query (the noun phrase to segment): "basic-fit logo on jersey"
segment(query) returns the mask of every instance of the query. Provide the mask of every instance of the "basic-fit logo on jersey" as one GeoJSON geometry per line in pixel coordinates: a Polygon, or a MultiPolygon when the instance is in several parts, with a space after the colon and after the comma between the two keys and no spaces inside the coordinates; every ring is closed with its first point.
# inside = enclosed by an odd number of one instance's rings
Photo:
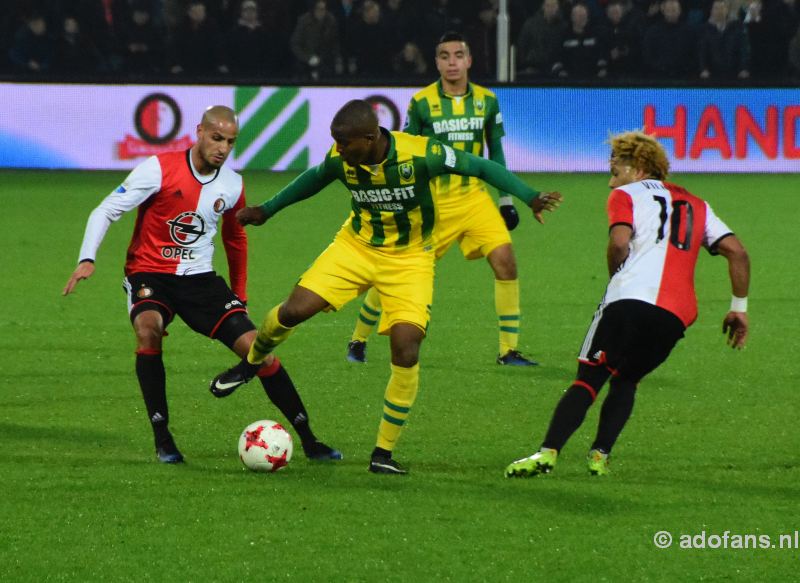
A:
{"type": "Polygon", "coordinates": [[[205,222],[201,216],[197,213],[192,211],[187,211],[166,222],[170,227],[170,236],[173,242],[180,246],[185,247],[192,245],[200,239],[205,233],[205,222]]]}

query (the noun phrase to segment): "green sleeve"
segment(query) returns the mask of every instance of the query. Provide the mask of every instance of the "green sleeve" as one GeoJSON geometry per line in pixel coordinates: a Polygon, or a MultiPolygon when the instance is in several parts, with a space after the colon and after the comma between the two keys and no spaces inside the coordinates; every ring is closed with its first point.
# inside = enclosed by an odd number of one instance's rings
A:
{"type": "Polygon", "coordinates": [[[324,162],[303,172],[274,196],[261,205],[268,218],[270,218],[286,207],[317,194],[335,179],[335,175],[330,171],[328,157],[324,162]]]}
{"type": "Polygon", "coordinates": [[[487,141],[488,154],[489,159],[505,167],[506,167],[506,161],[502,144],[501,137],[493,137],[487,141]]]}
{"type": "Polygon", "coordinates": [[[403,132],[413,135],[421,135],[421,129],[422,125],[421,121],[421,117],[419,113],[419,107],[417,102],[413,97],[409,104],[405,125],[403,128],[403,132]]]}
{"type": "Polygon", "coordinates": [[[532,200],[539,196],[539,192],[533,189],[518,177],[496,162],[458,150],[432,139],[428,143],[426,154],[426,159],[431,177],[447,173],[477,177],[501,191],[515,196],[529,205],[532,200]]]}

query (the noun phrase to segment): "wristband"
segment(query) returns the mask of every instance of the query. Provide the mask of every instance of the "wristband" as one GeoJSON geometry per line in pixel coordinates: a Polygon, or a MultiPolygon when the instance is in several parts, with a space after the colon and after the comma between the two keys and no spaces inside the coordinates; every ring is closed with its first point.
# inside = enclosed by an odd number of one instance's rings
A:
{"type": "Polygon", "coordinates": [[[732,295],[731,302],[730,311],[743,313],[747,312],[748,297],[739,297],[732,295]]]}

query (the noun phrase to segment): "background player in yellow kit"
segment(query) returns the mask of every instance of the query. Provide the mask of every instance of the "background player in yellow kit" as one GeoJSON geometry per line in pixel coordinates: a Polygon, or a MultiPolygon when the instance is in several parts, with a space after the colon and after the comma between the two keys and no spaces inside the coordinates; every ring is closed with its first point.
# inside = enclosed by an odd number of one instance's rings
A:
{"type": "MultiPolygon", "coordinates": [[[[517,226],[519,218],[509,195],[501,193],[499,210],[494,204],[485,183],[477,177],[446,174],[436,178],[438,218],[436,230],[436,258],[442,257],[457,240],[466,259],[486,257],[495,275],[495,306],[498,319],[499,335],[498,365],[529,366],[539,364],[517,350],[520,325],[519,283],[515,258],[509,232],[517,226]]],[[[496,96],[488,89],[468,81],[468,71],[472,63],[469,48],[463,36],[457,33],[446,33],[440,40],[436,50],[436,64],[441,76],[439,80],[416,93],[410,102],[404,132],[433,138],[456,149],[482,157],[486,143],[490,159],[506,166],[501,140],[504,133],[501,114],[496,96]]],[[[365,296],[348,349],[348,359],[355,362],[366,362],[366,341],[380,318],[381,305],[377,292],[373,288],[365,296]]]]}

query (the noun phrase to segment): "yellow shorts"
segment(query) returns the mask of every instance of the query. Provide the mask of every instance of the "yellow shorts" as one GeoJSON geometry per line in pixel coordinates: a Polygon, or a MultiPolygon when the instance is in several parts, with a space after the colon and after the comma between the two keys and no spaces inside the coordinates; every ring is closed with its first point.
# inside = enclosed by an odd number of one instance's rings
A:
{"type": "Polygon", "coordinates": [[[401,322],[413,324],[425,332],[430,322],[430,309],[433,297],[434,265],[434,254],[431,249],[425,250],[421,248],[399,251],[370,247],[358,241],[350,232],[347,225],[339,231],[334,240],[301,277],[298,284],[325,299],[335,311],[374,285],[380,295],[382,313],[378,331],[385,335],[393,325],[401,322]]]}
{"type": "Polygon", "coordinates": [[[477,259],[486,256],[499,246],[511,243],[511,238],[504,221],[490,195],[484,185],[477,185],[470,192],[463,194],[449,194],[437,199],[438,221],[435,228],[436,248],[436,257],[440,258],[447,252],[452,244],[457,240],[465,259],[477,259]]]}

